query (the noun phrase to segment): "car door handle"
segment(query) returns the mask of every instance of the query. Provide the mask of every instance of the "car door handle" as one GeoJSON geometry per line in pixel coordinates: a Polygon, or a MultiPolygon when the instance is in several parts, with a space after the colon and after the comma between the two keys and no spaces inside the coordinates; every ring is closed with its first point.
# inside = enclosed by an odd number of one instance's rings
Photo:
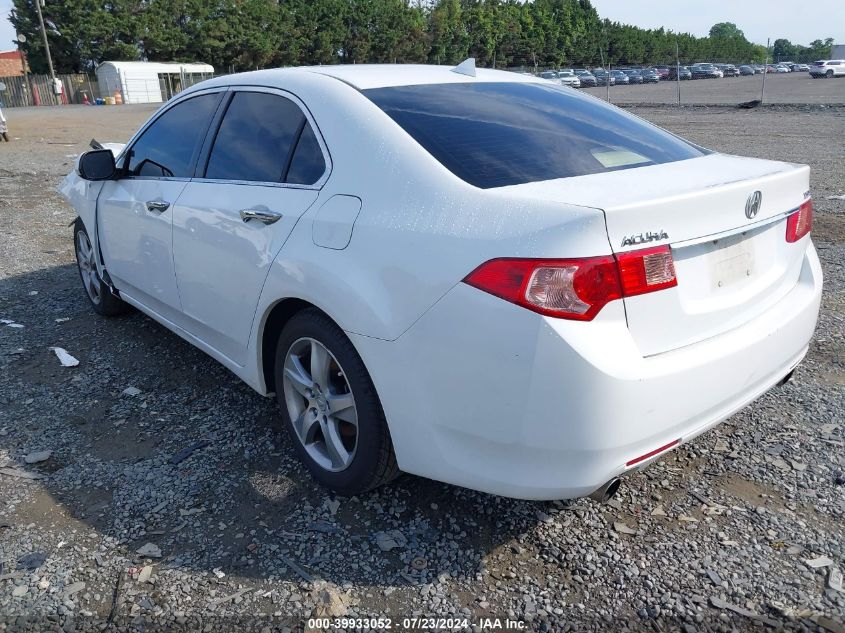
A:
{"type": "Polygon", "coordinates": [[[160,201],[146,201],[146,207],[149,212],[162,213],[168,209],[170,205],[170,202],[160,201]]]}
{"type": "Polygon", "coordinates": [[[282,214],[274,211],[264,210],[245,209],[240,211],[240,216],[243,222],[247,222],[254,219],[259,221],[267,225],[275,223],[282,218],[282,214]]]}

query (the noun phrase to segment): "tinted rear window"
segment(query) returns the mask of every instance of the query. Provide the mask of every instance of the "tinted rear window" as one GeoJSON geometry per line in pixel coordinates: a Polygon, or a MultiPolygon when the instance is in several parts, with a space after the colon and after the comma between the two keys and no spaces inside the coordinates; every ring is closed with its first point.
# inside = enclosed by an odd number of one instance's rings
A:
{"type": "Polygon", "coordinates": [[[566,87],[535,83],[504,82],[500,83],[463,83],[394,87],[365,90],[365,94],[451,172],[472,185],[488,188],[590,174],[688,159],[703,155],[702,151],[681,139],[594,98],[582,95],[566,87]]]}

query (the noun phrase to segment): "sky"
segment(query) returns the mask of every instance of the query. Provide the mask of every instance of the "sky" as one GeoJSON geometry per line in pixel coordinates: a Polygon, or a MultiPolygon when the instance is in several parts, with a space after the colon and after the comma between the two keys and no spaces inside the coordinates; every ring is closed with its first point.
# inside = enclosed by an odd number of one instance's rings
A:
{"type": "Polygon", "coordinates": [[[680,32],[688,32],[696,36],[707,36],[712,25],[721,22],[734,22],[749,41],[765,45],[767,39],[785,38],[794,44],[808,45],[813,40],[833,37],[835,43],[845,44],[845,5],[842,0],[813,0],[810,5],[780,0],[591,0],[600,17],[645,28],[660,28],[680,32]]]}
{"type": "MultiPolygon", "coordinates": [[[[742,30],[750,41],[765,44],[767,39],[785,38],[796,44],[808,45],[811,40],[833,37],[835,42],[845,44],[845,7],[842,0],[813,0],[810,11],[803,5],[782,0],[592,0],[601,17],[646,28],[664,28],[678,32],[688,32],[698,36],[706,36],[713,24],[724,21],[733,22],[742,30]]],[[[0,50],[13,50],[14,30],[7,19],[12,0],[0,0],[0,50]]],[[[61,0],[46,0],[52,2],[61,0]]]]}
{"type": "Polygon", "coordinates": [[[15,49],[13,42],[15,38],[15,31],[8,19],[9,12],[12,6],[12,0],[0,0],[0,51],[11,50],[15,49]]]}

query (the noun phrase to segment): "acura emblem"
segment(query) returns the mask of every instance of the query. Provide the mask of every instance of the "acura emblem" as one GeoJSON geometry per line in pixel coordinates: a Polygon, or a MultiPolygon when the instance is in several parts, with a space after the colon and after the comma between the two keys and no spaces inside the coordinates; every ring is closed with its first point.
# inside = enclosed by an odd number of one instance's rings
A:
{"type": "Polygon", "coordinates": [[[748,219],[753,219],[758,213],[761,205],[762,195],[759,190],[753,192],[748,198],[745,207],[745,214],[748,219]]]}

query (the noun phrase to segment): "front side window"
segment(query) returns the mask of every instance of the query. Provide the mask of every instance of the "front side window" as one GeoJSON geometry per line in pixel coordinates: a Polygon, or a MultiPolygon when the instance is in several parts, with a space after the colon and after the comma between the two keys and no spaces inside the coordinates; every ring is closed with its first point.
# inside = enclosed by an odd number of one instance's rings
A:
{"type": "Polygon", "coordinates": [[[150,125],[132,147],[129,153],[128,174],[132,176],[190,178],[193,174],[193,164],[200,145],[206,133],[208,125],[220,99],[220,93],[213,93],[190,98],[175,105],[165,112],[150,125]]]}
{"type": "Polygon", "coordinates": [[[599,100],[566,88],[543,83],[491,82],[404,86],[363,90],[366,95],[451,172],[472,185],[488,188],[583,175],[676,161],[702,156],[703,151],[683,140],[599,100]]]}
{"type": "Polygon", "coordinates": [[[208,160],[205,177],[211,179],[270,182],[280,182],[284,180],[293,148],[306,122],[304,114],[294,102],[281,96],[262,92],[238,92],[234,96],[225,113],[208,160]]]}

